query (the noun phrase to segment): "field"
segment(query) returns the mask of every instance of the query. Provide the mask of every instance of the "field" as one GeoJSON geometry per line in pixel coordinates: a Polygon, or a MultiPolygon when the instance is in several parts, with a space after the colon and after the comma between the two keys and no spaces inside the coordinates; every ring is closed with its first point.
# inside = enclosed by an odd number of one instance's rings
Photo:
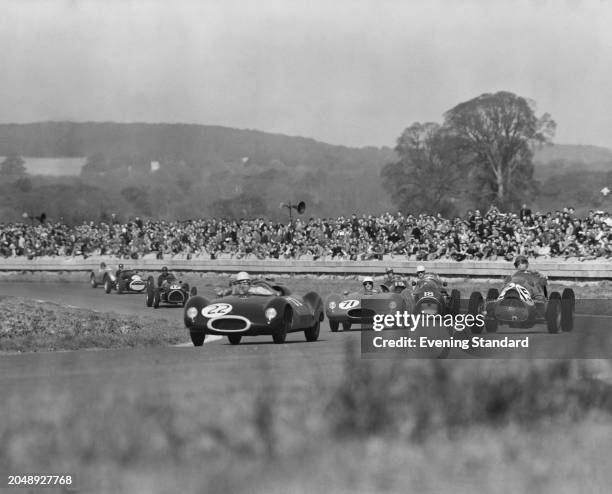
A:
{"type": "MultiPolygon", "coordinates": [[[[533,360],[440,361],[436,360],[361,360],[358,333],[327,334],[316,344],[269,345],[267,341],[233,347],[212,342],[201,349],[167,347],[187,336],[176,331],[182,311],[141,311],[137,316],[99,312],[58,304],[8,297],[0,301],[4,321],[20,321],[21,327],[36,330],[38,317],[45,320],[61,341],[101,347],[127,349],[90,352],[46,352],[4,356],[0,361],[0,442],[0,462],[6,471],[73,472],[79,492],[292,493],[453,492],[532,493],[609,492],[612,478],[607,459],[612,449],[612,391],[609,361],[533,360]],[[97,332],[88,330],[87,321],[96,320],[97,332]],[[18,319],[20,313],[37,314],[29,319],[18,319]]],[[[286,283],[300,291],[313,287],[324,294],[360,286],[357,280],[295,278],[286,283]]],[[[227,284],[227,277],[183,277],[206,295],[227,284]]],[[[576,287],[578,297],[610,296],[611,283],[599,285],[585,284],[576,287]]],[[[82,283],[85,294],[127,304],[129,299],[96,292],[82,283]]],[[[467,293],[476,286],[464,281],[452,284],[467,293]]],[[[47,343],[40,349],[71,348],[47,343]]]]}

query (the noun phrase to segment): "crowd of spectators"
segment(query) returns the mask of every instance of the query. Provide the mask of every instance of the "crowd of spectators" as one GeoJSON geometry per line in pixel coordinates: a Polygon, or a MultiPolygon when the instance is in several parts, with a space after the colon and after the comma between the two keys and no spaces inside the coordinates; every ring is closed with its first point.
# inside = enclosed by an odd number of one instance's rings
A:
{"type": "Polygon", "coordinates": [[[354,215],[348,217],[297,219],[291,224],[268,221],[261,218],[237,220],[212,218],[173,222],[135,219],[125,222],[88,222],[74,227],[48,220],[34,224],[20,223],[0,224],[0,257],[25,256],[30,259],[42,256],[91,256],[104,255],[127,259],[135,259],[145,256],[168,258],[177,256],[215,258],[287,259],[302,258],[313,259],[364,260],[391,258],[417,260],[512,260],[518,253],[533,258],[559,258],[581,260],[608,259],[612,257],[612,218],[609,212],[591,211],[584,217],[578,217],[572,208],[546,213],[532,213],[525,205],[518,213],[503,213],[493,207],[483,213],[477,210],[468,212],[466,216],[447,219],[439,215],[413,214],[354,215]]]}

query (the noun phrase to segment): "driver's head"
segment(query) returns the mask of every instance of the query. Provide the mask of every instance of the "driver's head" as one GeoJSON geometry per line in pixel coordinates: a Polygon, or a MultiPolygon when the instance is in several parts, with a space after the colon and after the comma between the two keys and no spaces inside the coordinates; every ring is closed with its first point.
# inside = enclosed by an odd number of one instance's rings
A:
{"type": "Polygon", "coordinates": [[[365,291],[372,291],[374,287],[374,281],[372,277],[365,277],[362,283],[363,286],[365,291]]]}
{"type": "Polygon", "coordinates": [[[516,268],[520,271],[525,271],[527,270],[529,266],[528,259],[524,256],[519,256],[515,259],[514,264],[515,268],[516,268]]]}
{"type": "Polygon", "coordinates": [[[124,269],[124,265],[123,264],[119,264],[118,267],[119,270],[123,270],[124,269]]]}
{"type": "Polygon", "coordinates": [[[386,274],[388,277],[392,277],[394,275],[394,271],[393,268],[388,267],[386,270],[386,274]]]}
{"type": "Polygon", "coordinates": [[[238,287],[239,293],[247,293],[251,284],[251,279],[250,275],[246,272],[242,271],[237,274],[235,283],[238,287]]]}
{"type": "Polygon", "coordinates": [[[418,265],[416,269],[416,273],[418,277],[419,278],[423,278],[425,274],[425,267],[422,265],[418,265]]]}
{"type": "Polygon", "coordinates": [[[168,268],[165,266],[161,268],[162,275],[163,274],[167,274],[168,272],[168,268]]]}

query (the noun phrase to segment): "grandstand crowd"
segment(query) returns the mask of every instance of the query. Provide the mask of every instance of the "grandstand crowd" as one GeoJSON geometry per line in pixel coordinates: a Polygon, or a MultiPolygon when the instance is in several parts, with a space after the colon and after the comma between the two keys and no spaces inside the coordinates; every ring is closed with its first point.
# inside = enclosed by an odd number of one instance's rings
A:
{"type": "Polygon", "coordinates": [[[347,217],[298,219],[290,223],[278,223],[262,219],[236,220],[211,218],[182,221],[158,221],[136,218],[127,222],[90,222],[75,226],[49,221],[38,221],[34,224],[20,223],[0,224],[0,257],[24,256],[31,259],[43,256],[111,256],[127,259],[136,259],[142,257],[170,258],[178,256],[212,258],[373,260],[387,258],[418,260],[510,260],[520,254],[533,258],[559,258],[580,260],[611,259],[612,218],[608,212],[591,211],[584,217],[578,217],[572,208],[546,213],[533,213],[524,206],[518,213],[503,213],[493,207],[483,213],[477,210],[468,212],[466,216],[451,219],[423,214],[352,215],[347,217]]]}

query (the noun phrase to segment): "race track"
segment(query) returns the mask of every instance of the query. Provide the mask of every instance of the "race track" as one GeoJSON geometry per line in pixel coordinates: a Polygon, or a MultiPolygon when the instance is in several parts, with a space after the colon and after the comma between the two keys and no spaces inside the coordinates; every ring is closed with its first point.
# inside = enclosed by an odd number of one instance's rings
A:
{"type": "MultiPolygon", "coordinates": [[[[359,346],[360,331],[330,333],[327,322],[323,322],[319,341],[310,344],[305,341],[303,333],[289,334],[284,345],[274,345],[269,337],[246,338],[239,346],[230,346],[225,338],[209,341],[201,348],[195,348],[188,344],[172,347],[94,351],[48,352],[1,356],[0,361],[0,390],[17,386],[25,393],[52,387],[104,386],[116,383],[119,378],[125,386],[133,385],[139,387],[166,385],[186,386],[190,379],[212,392],[216,386],[230,386],[232,379],[242,379],[265,366],[282,377],[284,381],[298,383],[314,375],[336,375],[341,372],[345,347],[350,344],[359,346]]],[[[128,294],[124,295],[106,294],[100,289],[91,289],[87,283],[61,283],[1,282],[0,296],[10,295],[48,301],[88,309],[154,317],[158,314],[175,323],[177,332],[185,331],[182,320],[182,309],[172,308],[149,309],[145,307],[143,295],[128,294]]],[[[612,340],[609,336],[612,323],[611,316],[577,315],[576,329],[573,333],[549,335],[542,326],[527,330],[501,330],[497,335],[502,336],[506,332],[529,334],[533,349],[552,346],[565,350],[580,346],[583,352],[612,355],[612,340]]],[[[460,350],[453,350],[449,357],[461,357],[460,350]]]]}

